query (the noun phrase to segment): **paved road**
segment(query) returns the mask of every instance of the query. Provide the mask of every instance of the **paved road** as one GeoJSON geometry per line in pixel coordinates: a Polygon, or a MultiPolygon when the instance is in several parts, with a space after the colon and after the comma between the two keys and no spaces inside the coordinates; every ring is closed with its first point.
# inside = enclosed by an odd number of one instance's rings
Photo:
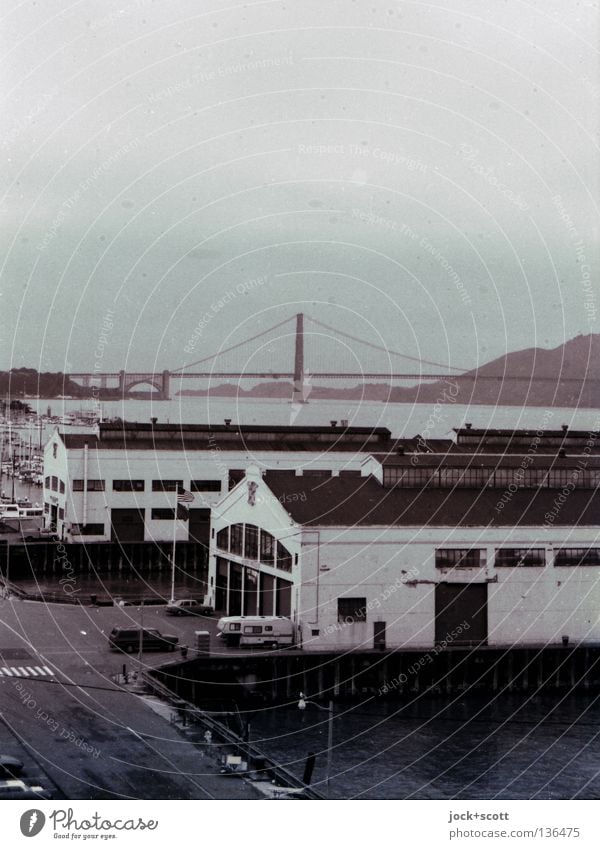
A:
{"type": "MultiPolygon", "coordinates": [[[[96,608],[5,600],[0,605],[0,725],[0,751],[20,757],[25,762],[28,776],[67,798],[101,799],[106,798],[192,799],[213,798],[258,798],[252,787],[239,780],[219,776],[217,765],[206,757],[170,723],[149,707],[144,698],[114,682],[124,663],[130,671],[139,668],[137,658],[108,651],[106,635],[114,625],[138,624],[141,616],[139,608],[96,608]]],[[[144,608],[144,625],[177,634],[182,642],[192,644],[194,630],[203,630],[207,620],[166,617],[163,609],[144,608]]],[[[172,654],[147,653],[142,663],[155,665],[173,658],[172,654]]]]}

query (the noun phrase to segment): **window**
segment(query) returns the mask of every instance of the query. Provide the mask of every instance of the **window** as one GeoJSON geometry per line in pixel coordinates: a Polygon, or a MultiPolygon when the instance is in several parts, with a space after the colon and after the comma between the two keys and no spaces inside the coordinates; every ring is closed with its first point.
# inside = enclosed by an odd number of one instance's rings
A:
{"type": "Polygon", "coordinates": [[[83,479],[74,479],[73,482],[73,491],[83,491],[84,487],[83,485],[84,483],[83,479]]]}
{"type": "Polygon", "coordinates": [[[554,469],[549,471],[548,476],[548,486],[552,488],[559,488],[565,486],[570,483],[577,486],[578,480],[578,472],[574,469],[562,469],[558,470],[554,469]]]}
{"type": "Polygon", "coordinates": [[[190,492],[221,492],[221,480],[192,480],[190,483],[190,492]]]}
{"type": "Polygon", "coordinates": [[[241,624],[239,623],[231,623],[229,627],[230,632],[231,631],[240,631],[241,629],[241,624]]]}
{"type": "Polygon", "coordinates": [[[275,560],[275,541],[273,536],[269,533],[261,529],[260,538],[260,561],[266,564],[273,565],[275,560]]]}
{"type": "Polygon", "coordinates": [[[544,548],[507,548],[503,549],[496,549],[495,558],[495,566],[499,568],[508,567],[544,567],[546,562],[545,552],[544,548]]]}
{"type": "Polygon", "coordinates": [[[145,488],[144,480],[117,479],[119,480],[113,480],[113,491],[122,492],[143,492],[145,488]]]}
{"type": "Polygon", "coordinates": [[[218,548],[225,551],[229,551],[229,527],[225,527],[218,532],[216,538],[216,544],[218,548]]]}
{"type": "Polygon", "coordinates": [[[51,488],[54,492],[58,490],[58,480],[57,476],[52,476],[51,479],[51,488]]]}
{"type": "Polygon", "coordinates": [[[61,494],[64,494],[65,492],[65,485],[64,481],[60,480],[59,481],[59,490],[61,494]]]}
{"type": "Polygon", "coordinates": [[[87,491],[104,491],[105,487],[105,481],[98,479],[87,479],[87,491]]]}
{"type": "Polygon", "coordinates": [[[231,553],[241,556],[243,549],[243,524],[235,524],[230,527],[230,549],[231,553]]]}
{"type": "Polygon", "coordinates": [[[65,516],[65,513],[64,508],[60,507],[58,510],[58,517],[60,520],[64,520],[65,516]]]}
{"type": "Polygon", "coordinates": [[[279,542],[277,542],[277,568],[289,572],[292,570],[292,557],[289,551],[279,542]]]}
{"type": "Polygon", "coordinates": [[[229,469],[229,490],[233,489],[244,477],[245,473],[243,469],[229,469]]]}
{"type": "Polygon", "coordinates": [[[436,568],[478,568],[485,565],[485,551],[480,549],[437,549],[435,553],[435,564],[436,568]]]}
{"type": "Polygon", "coordinates": [[[57,458],[57,443],[53,443],[53,458],[57,458]]]}
{"type": "Polygon", "coordinates": [[[437,482],[437,470],[429,468],[423,469],[419,469],[399,467],[390,467],[384,468],[383,477],[383,483],[385,487],[389,487],[400,486],[404,488],[420,488],[430,483],[435,486],[437,482]]]}
{"type": "Polygon", "coordinates": [[[177,492],[180,488],[183,489],[183,480],[152,480],[152,492],[177,492]]]}
{"type": "Polygon", "coordinates": [[[89,524],[85,525],[79,524],[73,524],[70,531],[74,534],[83,535],[104,535],[104,524],[89,524]]]}
{"type": "Polygon", "coordinates": [[[169,520],[174,521],[175,517],[175,508],[153,508],[151,511],[151,520],[169,520]]]}
{"type": "Polygon", "coordinates": [[[50,489],[50,476],[46,476],[45,479],[45,484],[44,484],[46,489],[50,489]]]}
{"type": "Polygon", "coordinates": [[[555,566],[559,567],[586,566],[595,566],[600,565],[600,548],[560,548],[555,553],[555,566]]]}
{"type": "Polygon", "coordinates": [[[246,634],[262,634],[262,626],[244,626],[243,632],[246,634]]]}
{"type": "Polygon", "coordinates": [[[258,557],[258,527],[250,524],[246,524],[245,529],[245,540],[244,549],[246,558],[256,560],[258,557]]]}
{"type": "Polygon", "coordinates": [[[367,608],[365,597],[357,597],[355,598],[338,598],[338,622],[349,624],[360,622],[367,622],[366,612],[367,608]]]}
{"type": "Polygon", "coordinates": [[[50,512],[50,504],[46,502],[44,502],[44,512],[45,514],[49,514],[50,512]]]}

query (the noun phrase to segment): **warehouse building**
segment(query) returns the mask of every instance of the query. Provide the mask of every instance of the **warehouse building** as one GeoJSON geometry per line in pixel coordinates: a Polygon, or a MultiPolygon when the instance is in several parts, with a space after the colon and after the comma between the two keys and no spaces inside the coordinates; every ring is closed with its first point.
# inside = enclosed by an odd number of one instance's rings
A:
{"type": "Polygon", "coordinates": [[[231,615],[284,615],[294,619],[303,650],[326,651],[430,648],[441,645],[545,645],[549,643],[597,643],[600,639],[600,477],[599,434],[569,431],[481,431],[465,426],[450,444],[398,441],[392,450],[374,452],[361,463],[361,476],[324,475],[320,477],[249,466],[244,477],[213,507],[208,582],[217,608],[231,615]]]}

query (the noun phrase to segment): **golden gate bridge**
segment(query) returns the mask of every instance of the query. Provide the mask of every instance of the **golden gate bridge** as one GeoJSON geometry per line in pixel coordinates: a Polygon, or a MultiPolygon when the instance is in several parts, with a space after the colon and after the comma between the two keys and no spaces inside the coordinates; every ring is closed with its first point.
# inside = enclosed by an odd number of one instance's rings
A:
{"type": "MultiPolygon", "coordinates": [[[[80,372],[67,375],[70,380],[86,387],[99,386],[103,388],[118,389],[119,397],[129,397],[139,386],[148,385],[154,388],[153,398],[164,400],[170,399],[172,382],[190,379],[199,381],[216,379],[230,381],[245,379],[293,380],[293,400],[304,400],[306,380],[355,380],[359,381],[372,380],[393,382],[400,381],[431,381],[460,377],[498,381],[503,380],[532,380],[527,377],[515,377],[507,375],[479,375],[474,371],[467,372],[458,367],[408,355],[388,348],[326,324],[302,313],[298,313],[240,342],[174,369],[139,372],[124,370],[117,372],[80,372]],[[310,376],[305,367],[305,318],[322,331],[382,353],[389,358],[398,358],[418,366],[408,370],[390,370],[383,372],[310,371],[310,376]],[[293,371],[278,371],[270,368],[258,371],[220,370],[214,367],[214,361],[233,351],[253,343],[295,320],[295,335],[293,371]],[[211,361],[213,365],[208,371],[194,370],[211,361]],[[433,371],[424,371],[423,366],[439,370],[433,371]]],[[[556,375],[547,379],[557,380],[556,375]]]]}
{"type": "Polygon", "coordinates": [[[419,365],[419,369],[414,368],[410,371],[398,371],[374,372],[310,371],[310,380],[385,380],[390,381],[413,380],[434,380],[446,378],[463,371],[455,367],[407,355],[358,337],[305,315],[298,313],[240,342],[177,368],[154,371],[137,372],[126,370],[115,372],[73,372],[66,376],[72,381],[84,386],[98,385],[102,388],[116,388],[120,397],[127,397],[140,385],[150,385],[155,390],[154,397],[165,400],[171,398],[171,382],[188,379],[201,380],[227,380],[254,379],[287,380],[293,381],[295,396],[301,397],[308,374],[305,367],[305,318],[322,330],[385,354],[389,357],[397,357],[419,365]],[[272,369],[256,371],[219,370],[213,366],[207,371],[194,370],[199,366],[213,362],[218,358],[254,342],[295,320],[295,337],[293,371],[279,371],[272,369]],[[423,372],[422,365],[446,370],[442,372],[423,372]]]}

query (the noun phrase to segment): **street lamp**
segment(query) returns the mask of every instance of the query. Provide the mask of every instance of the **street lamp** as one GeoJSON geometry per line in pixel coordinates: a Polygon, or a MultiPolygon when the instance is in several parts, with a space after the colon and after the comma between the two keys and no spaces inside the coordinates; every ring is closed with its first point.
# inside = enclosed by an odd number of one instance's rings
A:
{"type": "Polygon", "coordinates": [[[298,709],[304,711],[309,704],[314,706],[318,709],[328,713],[328,732],[327,755],[326,780],[327,796],[330,797],[330,780],[332,760],[333,740],[333,718],[334,714],[333,701],[329,700],[327,708],[312,700],[306,698],[304,693],[300,691],[298,705],[298,709]]]}

